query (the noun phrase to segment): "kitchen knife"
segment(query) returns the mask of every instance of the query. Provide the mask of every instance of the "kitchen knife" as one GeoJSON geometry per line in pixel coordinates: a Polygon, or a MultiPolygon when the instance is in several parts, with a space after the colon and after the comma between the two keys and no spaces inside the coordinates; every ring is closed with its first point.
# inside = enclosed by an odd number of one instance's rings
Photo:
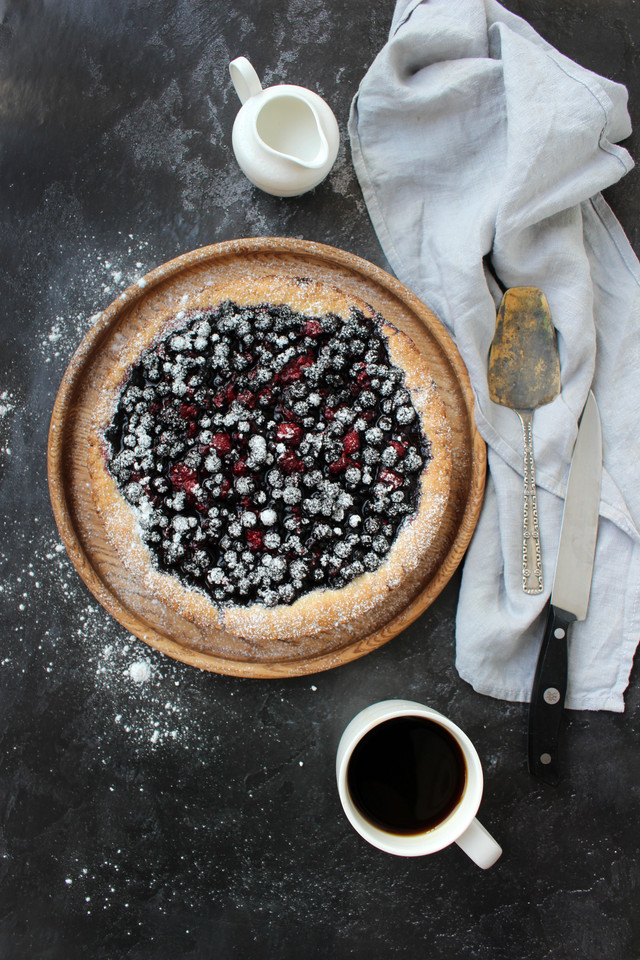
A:
{"type": "Polygon", "coordinates": [[[590,390],[582,415],[572,457],[565,500],[552,594],[541,648],[535,674],[530,703],[528,741],[529,771],[551,785],[558,782],[558,741],[567,683],[567,633],[571,623],[586,618],[589,600],[597,534],[602,470],[602,438],[600,417],[594,395],[590,390]]]}

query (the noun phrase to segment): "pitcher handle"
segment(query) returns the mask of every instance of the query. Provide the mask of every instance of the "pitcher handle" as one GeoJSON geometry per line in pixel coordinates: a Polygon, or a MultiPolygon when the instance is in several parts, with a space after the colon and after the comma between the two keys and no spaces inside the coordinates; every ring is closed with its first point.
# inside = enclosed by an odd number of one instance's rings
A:
{"type": "Polygon", "coordinates": [[[246,57],[240,56],[229,63],[229,70],[234,87],[242,105],[251,97],[261,92],[262,86],[259,78],[254,68],[246,57]]]}

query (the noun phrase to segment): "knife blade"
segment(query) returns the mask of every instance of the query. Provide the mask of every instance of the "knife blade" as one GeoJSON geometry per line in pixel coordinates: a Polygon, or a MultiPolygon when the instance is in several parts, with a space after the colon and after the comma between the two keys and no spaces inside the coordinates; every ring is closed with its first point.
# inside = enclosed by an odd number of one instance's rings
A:
{"type": "Polygon", "coordinates": [[[536,668],[529,709],[528,750],[529,770],[535,776],[554,785],[559,782],[558,759],[558,744],[566,691],[568,654],[567,635],[570,625],[577,620],[584,620],[587,615],[597,537],[602,467],[602,435],[600,417],[595,397],[590,390],[582,415],[572,457],[565,499],[554,580],[543,638],[536,668]]]}

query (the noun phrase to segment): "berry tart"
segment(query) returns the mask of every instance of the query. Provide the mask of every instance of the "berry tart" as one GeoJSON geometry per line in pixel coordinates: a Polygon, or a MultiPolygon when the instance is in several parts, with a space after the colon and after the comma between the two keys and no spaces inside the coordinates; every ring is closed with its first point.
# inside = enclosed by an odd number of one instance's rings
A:
{"type": "Polygon", "coordinates": [[[234,655],[268,660],[282,657],[285,650],[334,649],[379,629],[416,597],[441,545],[451,477],[451,442],[445,407],[424,358],[410,339],[358,298],[323,281],[267,275],[236,279],[198,293],[152,316],[142,332],[126,342],[101,386],[88,441],[92,496],[114,551],[145,591],[208,634],[229,636],[234,655]]]}

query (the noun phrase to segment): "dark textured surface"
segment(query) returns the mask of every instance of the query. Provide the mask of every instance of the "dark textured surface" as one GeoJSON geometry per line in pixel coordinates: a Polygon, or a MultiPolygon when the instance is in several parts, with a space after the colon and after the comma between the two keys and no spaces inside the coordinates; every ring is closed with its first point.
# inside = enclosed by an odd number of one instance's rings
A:
{"type": "MultiPolygon", "coordinates": [[[[351,167],[344,133],[349,103],[361,77],[386,38],[393,5],[362,0],[275,0],[208,3],[203,0],[39,0],[0,2],[0,230],[2,362],[0,389],[1,498],[3,515],[0,728],[0,958],[18,958],[327,958],[480,958],[488,960],[635,960],[640,954],[638,909],[639,684],[633,673],[624,715],[571,713],[566,733],[567,774],[557,790],[537,783],[525,771],[526,709],[475,695],[454,673],[453,631],[457,580],[407,632],[367,658],[316,677],[279,682],[246,681],[206,674],[163,658],[125,633],[86,592],[60,546],[47,499],[45,446],[52,401],[69,358],[95,314],[145,271],[194,247],[239,235],[284,235],[332,243],[385,266],[351,167]],[[341,813],[332,770],[341,728],[370,701],[399,696],[423,700],[452,715],[476,742],[487,773],[481,818],[505,847],[501,863],[484,875],[455,847],[428,858],[408,861],[378,853],[351,831],[341,813]],[[343,138],[339,159],[329,179],[310,195],[288,202],[254,191],[235,165],[229,142],[237,105],[226,63],[243,52],[266,82],[301,82],[328,98],[337,114],[343,138]]],[[[632,120],[640,121],[639,20],[636,0],[513,0],[509,4],[566,55],[629,86],[632,120]]],[[[634,170],[607,195],[638,251],[639,177],[634,170]]],[[[626,144],[636,156],[637,135],[626,144]]]]}

